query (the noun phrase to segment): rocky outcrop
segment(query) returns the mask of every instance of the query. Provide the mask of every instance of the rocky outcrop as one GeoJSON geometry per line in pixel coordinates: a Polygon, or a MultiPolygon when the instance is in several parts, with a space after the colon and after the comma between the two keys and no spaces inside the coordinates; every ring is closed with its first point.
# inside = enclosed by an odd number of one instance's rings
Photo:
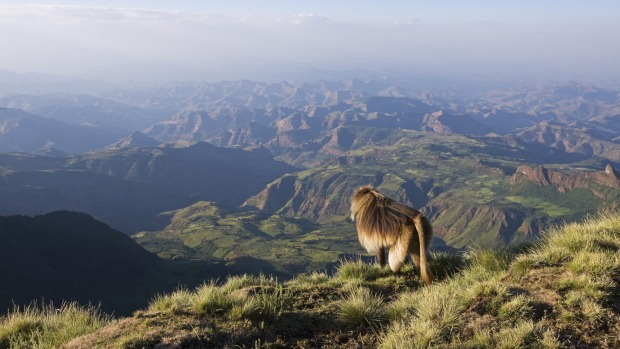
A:
{"type": "Polygon", "coordinates": [[[425,115],[423,123],[424,123],[423,130],[431,131],[435,133],[448,134],[456,133],[457,134],[483,135],[491,131],[488,127],[480,123],[470,116],[468,115],[455,115],[449,114],[443,111],[438,111],[425,115]]]}
{"type": "Polygon", "coordinates": [[[514,175],[512,175],[509,181],[511,185],[527,182],[548,186],[552,185],[557,186],[560,192],[564,192],[572,190],[576,188],[582,188],[591,189],[595,195],[600,197],[602,194],[592,188],[593,183],[614,189],[620,188],[620,179],[617,172],[611,165],[607,165],[605,170],[597,172],[581,172],[573,174],[569,174],[558,171],[548,169],[541,166],[533,167],[526,165],[520,165],[517,169],[514,175]]]}
{"type": "Polygon", "coordinates": [[[523,165],[518,167],[514,175],[510,179],[510,184],[513,185],[524,181],[531,182],[537,184],[547,186],[552,184],[550,177],[552,175],[555,177],[564,177],[564,174],[552,170],[550,176],[549,170],[541,166],[536,167],[532,167],[527,165],[523,165]]]}

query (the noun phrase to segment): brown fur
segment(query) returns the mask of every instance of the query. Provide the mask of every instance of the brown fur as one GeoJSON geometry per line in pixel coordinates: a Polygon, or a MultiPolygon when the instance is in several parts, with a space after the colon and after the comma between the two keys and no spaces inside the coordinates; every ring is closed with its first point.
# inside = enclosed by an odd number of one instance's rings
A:
{"type": "Polygon", "coordinates": [[[432,227],[427,218],[418,211],[383,195],[369,185],[360,188],[354,193],[351,206],[351,219],[356,222],[359,242],[370,253],[376,254],[379,262],[383,268],[385,261],[383,250],[384,246],[389,249],[389,264],[392,272],[398,272],[405,260],[408,253],[412,256],[414,262],[420,269],[422,278],[427,285],[432,282],[433,277],[428,267],[426,254],[432,238],[432,227]]]}

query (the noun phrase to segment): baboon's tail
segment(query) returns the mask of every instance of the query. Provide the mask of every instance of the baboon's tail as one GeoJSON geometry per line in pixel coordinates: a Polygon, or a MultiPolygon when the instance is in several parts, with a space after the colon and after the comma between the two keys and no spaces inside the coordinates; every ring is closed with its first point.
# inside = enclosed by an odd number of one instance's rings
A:
{"type": "Polygon", "coordinates": [[[428,266],[427,262],[425,234],[426,230],[431,230],[428,236],[432,236],[432,227],[428,224],[424,224],[423,220],[424,218],[423,216],[419,216],[413,219],[417,232],[419,240],[420,250],[420,269],[422,278],[427,286],[433,281],[433,276],[428,266]]]}

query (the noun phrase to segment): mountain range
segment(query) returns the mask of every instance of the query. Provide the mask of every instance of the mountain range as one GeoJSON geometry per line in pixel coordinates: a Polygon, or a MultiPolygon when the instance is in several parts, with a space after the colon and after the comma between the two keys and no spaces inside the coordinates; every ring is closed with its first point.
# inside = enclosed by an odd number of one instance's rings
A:
{"type": "Polygon", "coordinates": [[[46,118],[25,112],[19,109],[0,108],[0,152],[20,152],[51,155],[61,155],[82,153],[103,148],[118,139],[127,135],[125,130],[115,128],[70,124],[56,119],[46,118]]]}
{"type": "Polygon", "coordinates": [[[110,149],[67,157],[50,157],[12,153],[0,154],[0,211],[4,214],[40,214],[56,210],[68,210],[85,212],[128,234],[148,227],[153,217],[162,212],[182,207],[201,200],[213,200],[225,206],[238,206],[249,196],[259,191],[268,183],[295,168],[274,160],[266,149],[258,147],[246,149],[220,148],[204,142],[188,144],[171,144],[160,147],[110,149]]]}
{"type": "Polygon", "coordinates": [[[433,249],[443,251],[477,246],[499,248],[536,240],[547,227],[566,221],[573,221],[598,211],[618,209],[620,190],[616,168],[620,168],[620,98],[617,90],[570,82],[494,89],[474,94],[450,90],[429,92],[376,77],[364,80],[265,83],[246,80],[215,83],[179,82],[130,89],[112,90],[87,96],[66,94],[8,95],[0,98],[0,151],[0,214],[42,214],[58,210],[82,211],[128,235],[147,250],[163,259],[233,263],[228,271],[257,273],[264,269],[285,277],[307,270],[331,269],[337,260],[364,252],[358,244],[354,225],[346,220],[352,192],[361,185],[373,185],[388,195],[425,213],[434,224],[433,249]]]}

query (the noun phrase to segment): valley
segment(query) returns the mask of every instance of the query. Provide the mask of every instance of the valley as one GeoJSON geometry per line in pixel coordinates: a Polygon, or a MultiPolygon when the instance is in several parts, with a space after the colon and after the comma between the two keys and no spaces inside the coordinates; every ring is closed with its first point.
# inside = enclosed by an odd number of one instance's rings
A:
{"type": "MultiPolygon", "coordinates": [[[[0,105],[45,114],[45,122],[72,122],[75,127],[117,128],[125,135],[109,138],[94,135],[103,146],[88,152],[66,151],[72,147],[58,148],[52,134],[42,134],[37,146],[18,145],[17,126],[7,127],[0,136],[0,144],[15,144],[12,149],[21,151],[0,154],[0,214],[40,214],[57,210],[82,211],[133,237],[143,247],[162,258],[174,260],[224,262],[240,273],[268,271],[286,277],[308,270],[330,269],[339,260],[365,253],[357,242],[354,224],[346,221],[352,191],[368,183],[402,202],[422,210],[434,222],[434,250],[450,251],[474,247],[504,248],[536,239],[546,228],[561,222],[574,221],[596,212],[617,209],[620,192],[616,170],[620,164],[619,91],[574,83],[537,85],[533,87],[495,88],[473,95],[414,89],[388,78],[307,83],[264,83],[247,80],[216,83],[193,82],[164,84],[140,89],[109,92],[90,97],[8,95],[0,100],[0,105]]],[[[17,109],[4,109],[3,115],[31,115],[17,109]]]]}

